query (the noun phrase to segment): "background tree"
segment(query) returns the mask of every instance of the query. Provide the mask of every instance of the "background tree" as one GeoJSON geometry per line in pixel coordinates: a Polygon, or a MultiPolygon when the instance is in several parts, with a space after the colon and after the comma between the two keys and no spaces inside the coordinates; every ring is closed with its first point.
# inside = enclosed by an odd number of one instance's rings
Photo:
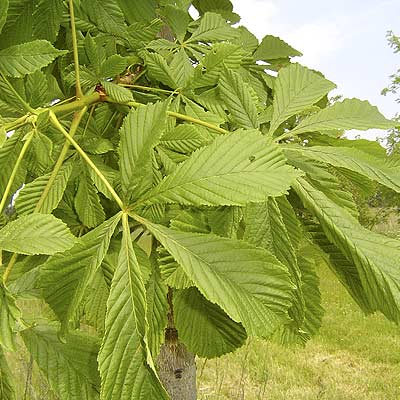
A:
{"type": "MultiPolygon", "coordinates": [[[[228,0],[192,2],[200,17],[194,21],[188,12],[191,1],[70,0],[68,4],[52,0],[2,1],[0,23],[0,88],[1,139],[0,158],[0,209],[13,205],[1,218],[0,243],[2,262],[0,349],[14,351],[20,338],[59,399],[196,399],[195,355],[211,358],[236,350],[250,337],[259,337],[284,343],[304,343],[319,329],[322,313],[315,263],[322,255],[365,314],[379,311],[396,323],[400,321],[400,242],[369,231],[359,224],[357,208],[350,193],[342,189],[340,175],[364,190],[373,181],[400,192],[399,163],[388,164],[385,150],[375,143],[342,139],[344,129],[390,128],[394,125],[367,102],[349,98],[329,105],[327,94],[336,86],[320,74],[290,60],[301,53],[277,37],[267,35],[260,43],[246,28],[231,26],[239,20],[228,0]],[[49,307],[32,316],[27,303],[43,299],[49,307]]],[[[2,398],[20,398],[2,351],[0,358],[2,398]]]]}

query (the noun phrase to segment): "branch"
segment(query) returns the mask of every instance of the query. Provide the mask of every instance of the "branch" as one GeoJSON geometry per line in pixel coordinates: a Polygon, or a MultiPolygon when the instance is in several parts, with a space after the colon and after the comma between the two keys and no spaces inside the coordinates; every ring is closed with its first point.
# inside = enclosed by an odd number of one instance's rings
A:
{"type": "Polygon", "coordinates": [[[76,32],[75,21],[74,11],[73,0],[69,0],[69,9],[71,25],[72,40],[73,48],[74,66],[75,70],[76,90],[76,98],[79,99],[83,97],[83,95],[80,80],[79,62],[78,49],[76,32]]]}

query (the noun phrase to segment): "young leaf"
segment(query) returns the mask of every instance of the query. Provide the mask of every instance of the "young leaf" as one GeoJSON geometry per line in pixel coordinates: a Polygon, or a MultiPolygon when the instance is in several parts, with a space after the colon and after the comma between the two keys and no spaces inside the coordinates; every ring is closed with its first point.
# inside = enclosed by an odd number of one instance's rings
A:
{"type": "Polygon", "coordinates": [[[120,159],[121,181],[123,190],[128,197],[136,197],[152,188],[153,175],[152,168],[151,152],[160,139],[166,124],[168,101],[155,103],[140,107],[136,110],[131,110],[124,122],[120,130],[121,138],[119,149],[120,159]]]}
{"type": "Polygon", "coordinates": [[[245,128],[258,128],[259,126],[256,104],[254,102],[249,92],[249,88],[238,73],[225,68],[223,75],[220,78],[219,84],[220,94],[228,109],[232,120],[234,122],[240,127],[245,128]]]}
{"type": "Polygon", "coordinates": [[[269,252],[242,241],[219,237],[215,235],[184,232],[171,229],[142,220],[147,228],[175,259],[181,266],[189,278],[193,280],[197,287],[206,299],[219,305],[234,321],[242,323],[250,336],[268,337],[284,319],[288,308],[291,304],[292,284],[285,267],[269,252]]]}
{"type": "Polygon", "coordinates": [[[371,128],[388,129],[394,126],[394,122],[386,119],[378,110],[375,106],[371,106],[369,102],[356,99],[345,99],[344,101],[336,103],[330,107],[324,109],[302,120],[295,128],[291,130],[291,133],[296,134],[311,132],[322,132],[334,129],[351,129],[366,130],[371,128]]]}
{"type": "Polygon", "coordinates": [[[21,77],[34,72],[48,65],[58,57],[67,53],[67,51],[55,49],[51,44],[51,43],[45,40],[37,40],[9,47],[0,51],[0,72],[8,76],[17,77],[21,77]]]}
{"type": "Polygon", "coordinates": [[[247,337],[246,332],[241,324],[233,321],[219,306],[206,300],[196,288],[190,288],[184,290],[174,291],[174,314],[176,327],[179,333],[179,338],[188,348],[191,351],[199,356],[209,358],[219,357],[227,353],[232,352],[243,345],[247,337]]]}
{"type": "Polygon", "coordinates": [[[269,196],[278,196],[286,192],[299,174],[293,169],[285,164],[285,160],[278,146],[273,144],[258,132],[250,130],[232,133],[228,135],[217,137],[210,145],[194,152],[189,159],[178,165],[174,172],[145,194],[139,202],[146,204],[169,203],[180,203],[194,205],[244,205],[250,202],[262,202],[269,196]]]}
{"type": "MultiPolygon", "coordinates": [[[[0,283],[0,345],[5,348],[9,350],[16,351],[15,334],[16,323],[20,316],[20,311],[15,302],[15,299],[12,295],[4,285],[0,283]]],[[[1,387],[0,392],[1,394],[1,387]]]]}
{"type": "Polygon", "coordinates": [[[105,333],[99,355],[99,368],[102,382],[101,393],[101,399],[108,400],[157,398],[161,400],[167,398],[163,389],[157,378],[147,346],[147,329],[148,331],[146,294],[140,267],[133,248],[126,214],[123,223],[123,234],[118,263],[112,282],[109,298],[107,304],[107,312],[105,326],[105,333]]]}
{"type": "Polygon", "coordinates": [[[0,230],[0,249],[21,254],[31,255],[38,254],[44,254],[51,255],[68,250],[73,246],[75,239],[65,224],[60,220],[49,214],[31,214],[33,215],[23,216],[9,223],[0,230]]]}
{"type": "Polygon", "coordinates": [[[285,68],[281,69],[275,82],[275,94],[273,102],[273,114],[269,134],[274,133],[281,123],[285,121],[292,116],[304,110],[314,104],[330,91],[334,89],[336,85],[325,79],[320,75],[299,64],[295,63],[285,68]]]}
{"type": "Polygon", "coordinates": [[[97,368],[98,339],[83,333],[77,332],[67,335],[65,343],[61,342],[57,334],[57,326],[37,325],[20,332],[26,347],[49,382],[51,387],[60,398],[60,400],[92,400],[98,398],[98,394],[100,383],[97,368]]]}
{"type": "Polygon", "coordinates": [[[73,248],[64,253],[51,258],[41,266],[41,270],[38,285],[43,291],[44,298],[56,314],[62,323],[61,327],[64,334],[68,330],[69,322],[76,320],[76,313],[83,299],[87,287],[92,281],[108,250],[111,238],[122,214],[117,214],[105,222],[79,239],[73,248]]]}

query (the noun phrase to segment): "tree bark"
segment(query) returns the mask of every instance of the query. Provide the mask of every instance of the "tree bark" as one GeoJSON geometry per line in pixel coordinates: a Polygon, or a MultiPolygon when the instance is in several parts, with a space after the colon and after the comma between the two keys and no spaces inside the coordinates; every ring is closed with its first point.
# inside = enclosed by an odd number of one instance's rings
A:
{"type": "Polygon", "coordinates": [[[157,360],[159,376],[163,384],[170,396],[172,400],[197,400],[196,379],[196,371],[195,356],[187,350],[185,346],[178,341],[177,332],[175,329],[168,328],[166,332],[166,341],[162,346],[157,360]]]}
{"type": "Polygon", "coordinates": [[[179,342],[178,333],[174,325],[173,304],[172,300],[173,292],[172,288],[169,288],[167,297],[169,306],[168,319],[168,325],[165,331],[165,341],[160,350],[157,360],[157,367],[160,379],[165,388],[170,396],[171,400],[197,400],[196,375],[195,355],[188,351],[184,344],[179,342]]]}

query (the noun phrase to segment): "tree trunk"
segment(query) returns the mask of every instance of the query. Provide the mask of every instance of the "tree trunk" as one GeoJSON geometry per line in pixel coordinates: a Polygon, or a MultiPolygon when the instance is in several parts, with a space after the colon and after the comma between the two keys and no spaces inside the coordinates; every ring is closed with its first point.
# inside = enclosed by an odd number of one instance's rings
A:
{"type": "Polygon", "coordinates": [[[167,298],[169,306],[168,319],[168,324],[165,333],[165,341],[160,350],[157,360],[157,367],[160,379],[165,388],[170,396],[171,400],[197,400],[196,375],[196,371],[195,356],[187,350],[184,344],[179,342],[178,333],[174,325],[173,296],[173,289],[169,287],[167,298]]]}
{"type": "Polygon", "coordinates": [[[184,345],[178,341],[177,330],[169,328],[166,331],[166,340],[164,345],[162,345],[157,361],[159,376],[163,384],[170,396],[172,400],[197,400],[196,379],[196,367],[194,355],[188,351],[184,345]]]}

